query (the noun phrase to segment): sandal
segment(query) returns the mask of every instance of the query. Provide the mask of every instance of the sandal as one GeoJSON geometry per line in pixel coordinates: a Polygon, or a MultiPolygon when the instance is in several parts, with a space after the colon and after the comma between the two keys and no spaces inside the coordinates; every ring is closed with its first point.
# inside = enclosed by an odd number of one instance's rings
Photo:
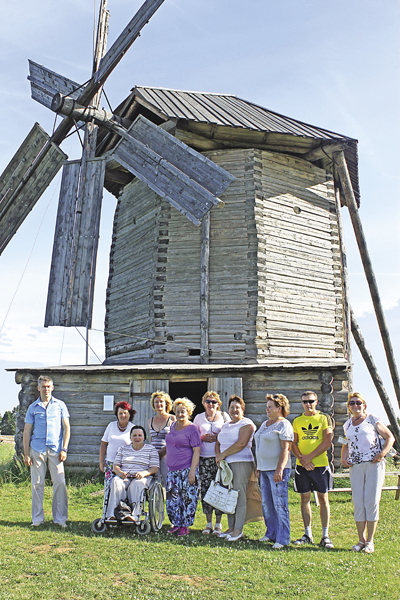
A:
{"type": "Polygon", "coordinates": [[[212,533],[213,531],[212,526],[207,525],[203,531],[202,529],[202,534],[208,535],[212,533]]]}
{"type": "Polygon", "coordinates": [[[216,525],[212,533],[213,535],[218,536],[222,533],[222,526],[220,525],[218,526],[216,525]]]}
{"type": "Polygon", "coordinates": [[[366,542],[363,551],[365,553],[371,554],[374,553],[374,543],[372,542],[366,542]]]}
{"type": "Polygon", "coordinates": [[[352,546],[351,551],[358,552],[362,551],[363,550],[365,546],[365,542],[363,542],[359,541],[358,543],[352,546]]]}

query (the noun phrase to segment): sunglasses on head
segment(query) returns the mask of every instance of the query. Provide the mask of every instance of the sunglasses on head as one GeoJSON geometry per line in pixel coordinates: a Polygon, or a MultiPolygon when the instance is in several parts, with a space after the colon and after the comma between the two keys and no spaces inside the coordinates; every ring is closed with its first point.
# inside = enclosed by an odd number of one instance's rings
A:
{"type": "Polygon", "coordinates": [[[203,401],[207,404],[216,405],[218,402],[214,400],[205,399],[207,400],[203,401]]]}
{"type": "Polygon", "coordinates": [[[358,406],[362,406],[364,404],[360,401],[356,401],[353,400],[349,401],[349,406],[354,406],[354,405],[358,406]]]}

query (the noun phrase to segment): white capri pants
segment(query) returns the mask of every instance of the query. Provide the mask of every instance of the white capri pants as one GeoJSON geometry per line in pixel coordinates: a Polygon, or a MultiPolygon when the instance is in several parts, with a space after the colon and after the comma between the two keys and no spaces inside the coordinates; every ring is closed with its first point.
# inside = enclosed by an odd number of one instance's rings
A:
{"type": "Polygon", "coordinates": [[[379,521],[379,504],[383,485],[385,477],[385,460],[377,463],[367,462],[356,464],[350,467],[350,481],[351,485],[354,510],[354,517],[356,522],[375,521],[379,521]]]}
{"type": "Polygon", "coordinates": [[[140,502],[143,490],[146,488],[150,477],[146,477],[141,479],[127,479],[123,480],[118,476],[114,476],[110,485],[110,493],[106,516],[107,518],[114,515],[114,509],[118,506],[119,502],[127,497],[129,504],[136,503],[131,513],[135,516],[140,515],[141,509],[140,502]]]}

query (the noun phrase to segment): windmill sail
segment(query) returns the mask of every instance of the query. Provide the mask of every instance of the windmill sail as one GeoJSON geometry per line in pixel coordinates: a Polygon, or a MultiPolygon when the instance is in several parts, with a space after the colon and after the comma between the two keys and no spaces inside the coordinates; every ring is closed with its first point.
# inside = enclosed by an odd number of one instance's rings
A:
{"type": "Polygon", "coordinates": [[[69,162],[64,165],[54,242],[47,302],[45,321],[45,327],[56,325],[65,327],[74,326],[90,327],[91,323],[94,289],[94,284],[105,168],[105,161],[101,159],[90,159],[85,162],[83,168],[80,161],[69,162]]]}
{"type": "Polygon", "coordinates": [[[36,123],[8,165],[0,178],[0,255],[34,206],[41,195],[48,186],[68,156],[51,142],[49,137],[43,129],[36,123]]]}
{"type": "Polygon", "coordinates": [[[27,77],[31,84],[31,97],[38,102],[48,108],[51,108],[51,103],[55,94],[59,93],[70,96],[74,99],[78,98],[79,92],[80,84],[73,81],[29,59],[29,67],[30,75],[27,77]]]}
{"type": "Polygon", "coordinates": [[[129,130],[111,152],[111,157],[144,182],[155,192],[166,200],[195,224],[199,225],[205,214],[220,201],[214,194],[223,192],[235,178],[208,159],[187,146],[143,117],[138,117],[129,130]],[[147,133],[152,133],[148,139],[147,133]]]}
{"type": "Polygon", "coordinates": [[[156,125],[144,117],[139,115],[130,128],[130,135],[150,148],[198,183],[216,197],[219,197],[236,178],[231,174],[201,154],[156,125]]]}

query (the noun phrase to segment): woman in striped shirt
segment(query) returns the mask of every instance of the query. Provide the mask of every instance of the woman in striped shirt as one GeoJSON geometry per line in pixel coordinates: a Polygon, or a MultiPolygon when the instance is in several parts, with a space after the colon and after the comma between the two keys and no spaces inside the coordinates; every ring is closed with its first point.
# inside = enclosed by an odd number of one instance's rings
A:
{"type": "Polygon", "coordinates": [[[160,468],[158,478],[164,488],[166,487],[166,481],[168,472],[168,468],[166,458],[166,444],[165,440],[166,436],[170,431],[171,424],[176,420],[175,416],[169,414],[172,408],[172,401],[170,397],[167,393],[161,391],[157,391],[152,394],[150,401],[151,406],[157,414],[149,420],[148,427],[150,434],[150,443],[155,447],[158,452],[160,461],[160,468]]]}
{"type": "Polygon", "coordinates": [[[110,488],[110,495],[107,510],[106,518],[111,519],[114,517],[114,510],[118,506],[119,502],[127,497],[132,510],[132,515],[126,518],[135,522],[139,520],[141,511],[140,502],[141,496],[144,489],[147,485],[151,476],[157,474],[159,467],[159,460],[158,453],[152,445],[145,444],[146,436],[146,432],[142,426],[135,425],[131,430],[131,444],[128,446],[122,446],[118,449],[114,463],[113,470],[116,476],[112,481],[110,488]]]}

